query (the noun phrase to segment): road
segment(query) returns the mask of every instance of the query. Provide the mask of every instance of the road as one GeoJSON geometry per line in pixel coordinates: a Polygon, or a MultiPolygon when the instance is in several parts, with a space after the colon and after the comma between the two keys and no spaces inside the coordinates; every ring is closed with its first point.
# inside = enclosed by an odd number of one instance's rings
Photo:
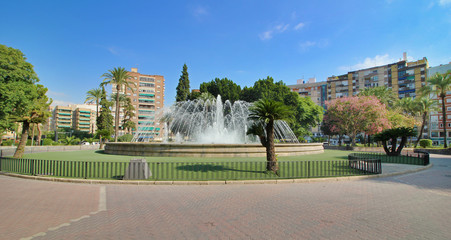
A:
{"type": "Polygon", "coordinates": [[[392,177],[347,181],[329,181],[305,183],[275,184],[265,184],[172,186],[152,185],[148,186],[126,185],[96,185],[52,182],[31,180],[5,176],[0,176],[0,239],[451,239],[451,156],[431,155],[433,167],[419,172],[392,177]]]}

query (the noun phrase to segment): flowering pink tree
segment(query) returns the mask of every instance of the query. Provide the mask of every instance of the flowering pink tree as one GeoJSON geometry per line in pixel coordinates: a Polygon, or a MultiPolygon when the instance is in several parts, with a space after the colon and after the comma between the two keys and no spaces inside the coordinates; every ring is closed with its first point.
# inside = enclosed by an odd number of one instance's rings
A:
{"type": "Polygon", "coordinates": [[[353,97],[339,98],[325,103],[327,106],[326,118],[330,123],[331,132],[340,132],[349,136],[352,142],[352,146],[355,146],[355,138],[358,133],[363,132],[370,135],[378,133],[387,128],[390,128],[390,124],[387,118],[388,112],[385,105],[380,102],[375,96],[358,96],[353,97]]]}

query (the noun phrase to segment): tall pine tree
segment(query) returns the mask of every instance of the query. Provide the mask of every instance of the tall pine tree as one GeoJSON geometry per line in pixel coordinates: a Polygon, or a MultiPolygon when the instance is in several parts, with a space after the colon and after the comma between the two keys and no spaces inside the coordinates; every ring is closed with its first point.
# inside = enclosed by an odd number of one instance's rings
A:
{"type": "Polygon", "coordinates": [[[182,72],[182,75],[180,76],[179,83],[176,89],[177,90],[176,101],[177,102],[184,101],[188,100],[190,93],[190,86],[188,73],[186,64],[184,64],[182,72]]]}
{"type": "Polygon", "coordinates": [[[103,147],[103,143],[102,139],[109,139],[111,135],[112,135],[114,131],[113,124],[113,116],[112,116],[110,108],[113,104],[109,101],[107,99],[106,92],[104,88],[104,86],[102,86],[102,92],[101,99],[100,103],[101,107],[99,118],[97,118],[97,129],[98,127],[97,134],[98,135],[100,142],[100,149],[104,148],[103,147]]]}

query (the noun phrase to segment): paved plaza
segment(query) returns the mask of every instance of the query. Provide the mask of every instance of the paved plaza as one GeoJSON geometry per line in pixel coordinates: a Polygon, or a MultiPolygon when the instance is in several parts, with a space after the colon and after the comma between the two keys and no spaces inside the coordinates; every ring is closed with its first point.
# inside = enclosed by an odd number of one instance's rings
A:
{"type": "MultiPolygon", "coordinates": [[[[172,186],[155,185],[145,186],[112,184],[108,185],[96,185],[40,181],[4,176],[0,176],[0,239],[451,239],[451,156],[431,155],[432,168],[413,173],[389,177],[354,180],[280,184],[260,184],[172,186]]],[[[391,172],[397,166],[386,166],[391,172]]]]}

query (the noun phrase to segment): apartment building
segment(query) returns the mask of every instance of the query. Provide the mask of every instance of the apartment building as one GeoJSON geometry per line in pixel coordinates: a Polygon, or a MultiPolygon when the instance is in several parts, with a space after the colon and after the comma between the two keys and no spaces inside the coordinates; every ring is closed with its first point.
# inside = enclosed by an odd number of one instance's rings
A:
{"type": "Polygon", "coordinates": [[[300,96],[305,97],[310,97],[313,102],[318,105],[325,107],[325,102],[327,99],[327,83],[325,82],[316,82],[316,78],[310,78],[307,82],[303,79],[301,79],[297,80],[297,84],[293,85],[287,85],[293,92],[297,92],[300,96]]]}
{"type": "Polygon", "coordinates": [[[418,90],[426,84],[427,71],[428,67],[428,62],[426,58],[416,61],[408,62],[406,54],[404,54],[404,59],[398,62],[380,66],[349,72],[345,74],[337,76],[332,76],[327,78],[327,99],[332,100],[337,98],[357,95],[362,90],[365,88],[369,88],[383,86],[391,88],[399,98],[410,97],[415,97],[418,90]]]}
{"type": "Polygon", "coordinates": [[[49,107],[49,111],[53,113],[49,118],[46,123],[43,124],[43,131],[55,131],[56,129],[67,128],[71,128],[76,130],[83,131],[91,133],[95,133],[96,129],[96,104],[72,104],[67,106],[61,106],[49,107]]]}
{"type": "MultiPolygon", "coordinates": [[[[446,128],[447,136],[447,141],[450,146],[451,144],[451,91],[446,93],[445,101],[446,121],[447,123],[445,127],[443,121],[442,110],[441,105],[442,107],[442,100],[438,99],[436,94],[431,94],[431,97],[437,99],[439,104],[439,110],[430,114],[429,135],[434,145],[440,145],[444,144],[444,128],[446,128]]],[[[438,73],[442,74],[448,72],[446,71],[451,71],[451,62],[447,64],[434,67],[428,68],[428,77],[431,77],[438,73]]]]}
{"type": "MultiPolygon", "coordinates": [[[[163,76],[159,75],[148,75],[139,73],[137,68],[131,68],[131,71],[127,74],[131,77],[127,80],[136,84],[130,88],[122,89],[121,93],[126,95],[130,99],[136,110],[135,117],[131,120],[136,123],[137,127],[134,132],[138,131],[141,137],[138,141],[146,141],[161,140],[162,138],[163,123],[159,123],[157,116],[162,110],[164,106],[164,100],[165,80],[163,76]]],[[[124,114],[121,108],[120,110],[120,122],[122,122],[124,118],[124,114]]],[[[115,84],[112,88],[113,93],[117,92],[115,84]]],[[[121,128],[120,135],[124,134],[125,130],[121,128]]],[[[115,114],[115,109],[112,110],[113,114],[115,114]]]]}
{"type": "Polygon", "coordinates": [[[52,124],[53,122],[52,129],[52,130],[60,128],[70,128],[73,126],[72,117],[73,109],[72,111],[71,107],[65,106],[67,107],[61,106],[56,106],[53,111],[52,117],[53,119],[52,124]]]}
{"type": "Polygon", "coordinates": [[[73,112],[73,129],[77,130],[91,133],[95,132],[96,124],[95,122],[96,118],[96,111],[86,108],[81,108],[77,107],[73,112]]]}

